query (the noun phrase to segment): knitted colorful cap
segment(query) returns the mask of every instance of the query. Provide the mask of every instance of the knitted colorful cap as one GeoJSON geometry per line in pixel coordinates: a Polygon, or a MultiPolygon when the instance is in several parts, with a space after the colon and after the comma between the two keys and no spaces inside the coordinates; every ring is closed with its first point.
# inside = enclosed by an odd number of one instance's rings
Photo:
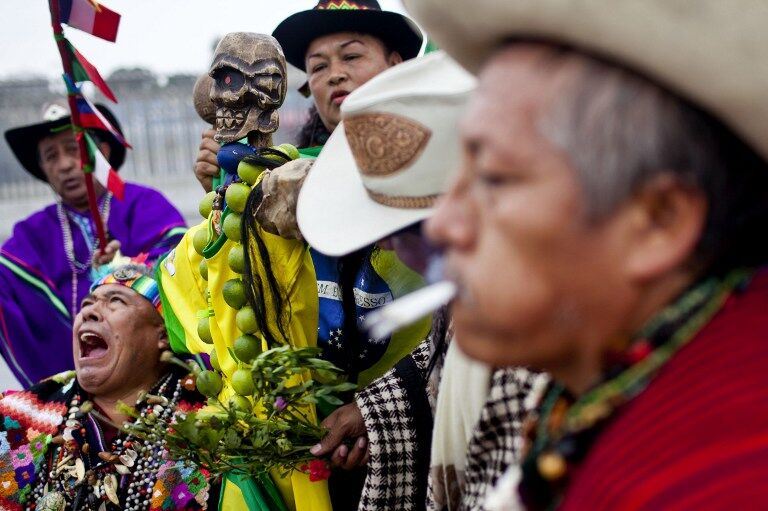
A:
{"type": "Polygon", "coordinates": [[[158,283],[155,279],[147,275],[149,271],[149,267],[142,263],[131,262],[127,264],[121,264],[115,268],[115,265],[106,265],[104,268],[110,272],[94,281],[90,288],[90,292],[93,292],[97,287],[108,284],[117,284],[122,285],[131,289],[151,302],[153,306],[162,317],[163,315],[158,283]]]}

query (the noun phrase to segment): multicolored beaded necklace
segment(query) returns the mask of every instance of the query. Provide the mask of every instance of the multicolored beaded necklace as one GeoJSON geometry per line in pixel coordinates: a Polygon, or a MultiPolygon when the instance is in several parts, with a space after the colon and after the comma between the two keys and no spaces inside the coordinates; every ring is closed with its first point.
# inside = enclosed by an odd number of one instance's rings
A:
{"type": "MultiPolygon", "coordinates": [[[[79,307],[77,302],[78,290],[78,275],[82,274],[91,269],[93,255],[95,251],[97,243],[91,222],[91,220],[86,218],[86,224],[79,223],[77,217],[71,218],[80,228],[86,243],[88,254],[88,258],[85,263],[78,261],[75,253],[73,236],[70,224],[70,215],[62,203],[58,201],[57,206],[57,214],[61,229],[63,239],[64,247],[72,277],[72,288],[71,317],[74,318],[79,307]]],[[[111,192],[105,192],[102,203],[100,207],[100,215],[104,224],[107,225],[109,218],[112,196],[111,192]]]]}
{"type": "MultiPolygon", "coordinates": [[[[53,441],[58,445],[49,459],[48,472],[36,485],[29,500],[30,504],[28,508],[37,511],[60,511],[64,509],[93,510],[122,509],[133,511],[148,509],[157,473],[164,461],[160,455],[164,447],[163,438],[150,432],[146,440],[140,440],[129,435],[119,434],[110,442],[106,439],[101,426],[92,413],[93,404],[81,403],[81,396],[77,392],[70,401],[68,415],[62,435],[53,441]],[[119,492],[123,488],[124,492],[122,507],[119,492]],[[87,431],[86,426],[90,426],[91,435],[87,431]]],[[[154,422],[146,418],[153,415],[157,420],[168,421],[175,412],[181,393],[181,381],[170,374],[163,378],[155,385],[151,394],[139,403],[142,423],[154,422]]]]}
{"type": "Polygon", "coordinates": [[[619,408],[642,392],[665,363],[703,328],[721,308],[732,292],[746,285],[754,272],[746,270],[737,270],[720,279],[711,278],[697,285],[651,320],[634,338],[625,352],[610,357],[602,382],[576,399],[561,385],[552,383],[544,394],[540,405],[538,418],[526,424],[525,433],[529,438],[528,449],[522,465],[522,478],[518,488],[520,496],[527,509],[533,511],[556,509],[567,486],[569,466],[577,465],[585,456],[602,427],[619,408]]]}

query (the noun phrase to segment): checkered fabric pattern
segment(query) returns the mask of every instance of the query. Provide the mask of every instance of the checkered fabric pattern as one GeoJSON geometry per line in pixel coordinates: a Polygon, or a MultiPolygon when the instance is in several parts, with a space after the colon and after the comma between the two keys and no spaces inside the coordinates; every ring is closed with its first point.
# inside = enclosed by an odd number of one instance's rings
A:
{"type": "Polygon", "coordinates": [[[414,352],[399,363],[390,371],[357,394],[356,401],[364,418],[368,434],[370,453],[368,471],[358,510],[424,510],[426,498],[426,480],[431,442],[432,416],[427,397],[425,377],[431,341],[427,339],[418,346],[414,352]]]}
{"type": "Polygon", "coordinates": [[[544,374],[531,372],[521,368],[505,368],[493,372],[490,394],[468,445],[466,469],[461,509],[472,510],[484,510],[483,504],[486,494],[495,484],[511,464],[519,461],[523,445],[522,430],[523,420],[537,406],[538,396],[548,381],[548,377],[544,374]]]}

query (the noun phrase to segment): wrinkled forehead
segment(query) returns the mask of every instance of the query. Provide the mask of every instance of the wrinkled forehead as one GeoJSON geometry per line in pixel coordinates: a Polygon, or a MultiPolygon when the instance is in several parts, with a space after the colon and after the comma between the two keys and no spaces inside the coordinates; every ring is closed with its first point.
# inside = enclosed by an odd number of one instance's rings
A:
{"type": "Polygon", "coordinates": [[[272,74],[285,72],[285,58],[277,40],[268,35],[251,33],[233,33],[227,35],[221,40],[216,49],[211,67],[211,72],[225,66],[233,67],[251,73],[267,73],[272,74]]]}

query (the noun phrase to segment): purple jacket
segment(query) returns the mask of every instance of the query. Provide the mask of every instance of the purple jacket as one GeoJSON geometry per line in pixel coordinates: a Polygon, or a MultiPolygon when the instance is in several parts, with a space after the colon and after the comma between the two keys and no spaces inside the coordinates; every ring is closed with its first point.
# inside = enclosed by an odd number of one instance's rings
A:
{"type": "MultiPolygon", "coordinates": [[[[57,212],[57,206],[53,204],[14,225],[13,236],[0,248],[0,352],[19,381],[26,388],[48,376],[74,368],[72,345],[73,274],[67,259],[63,232],[57,212]]],[[[151,262],[178,244],[186,229],[182,216],[157,190],[133,184],[126,184],[123,201],[111,198],[107,228],[109,236],[120,241],[122,255],[133,256],[148,252],[151,262]]],[[[68,219],[76,260],[82,263],[88,263],[90,252],[84,231],[94,233],[90,215],[68,210],[68,219]]],[[[75,309],[87,293],[91,282],[90,271],[77,274],[75,309]]],[[[95,233],[88,237],[95,241],[95,233]]],[[[101,206],[106,195],[100,201],[101,206]]]]}

